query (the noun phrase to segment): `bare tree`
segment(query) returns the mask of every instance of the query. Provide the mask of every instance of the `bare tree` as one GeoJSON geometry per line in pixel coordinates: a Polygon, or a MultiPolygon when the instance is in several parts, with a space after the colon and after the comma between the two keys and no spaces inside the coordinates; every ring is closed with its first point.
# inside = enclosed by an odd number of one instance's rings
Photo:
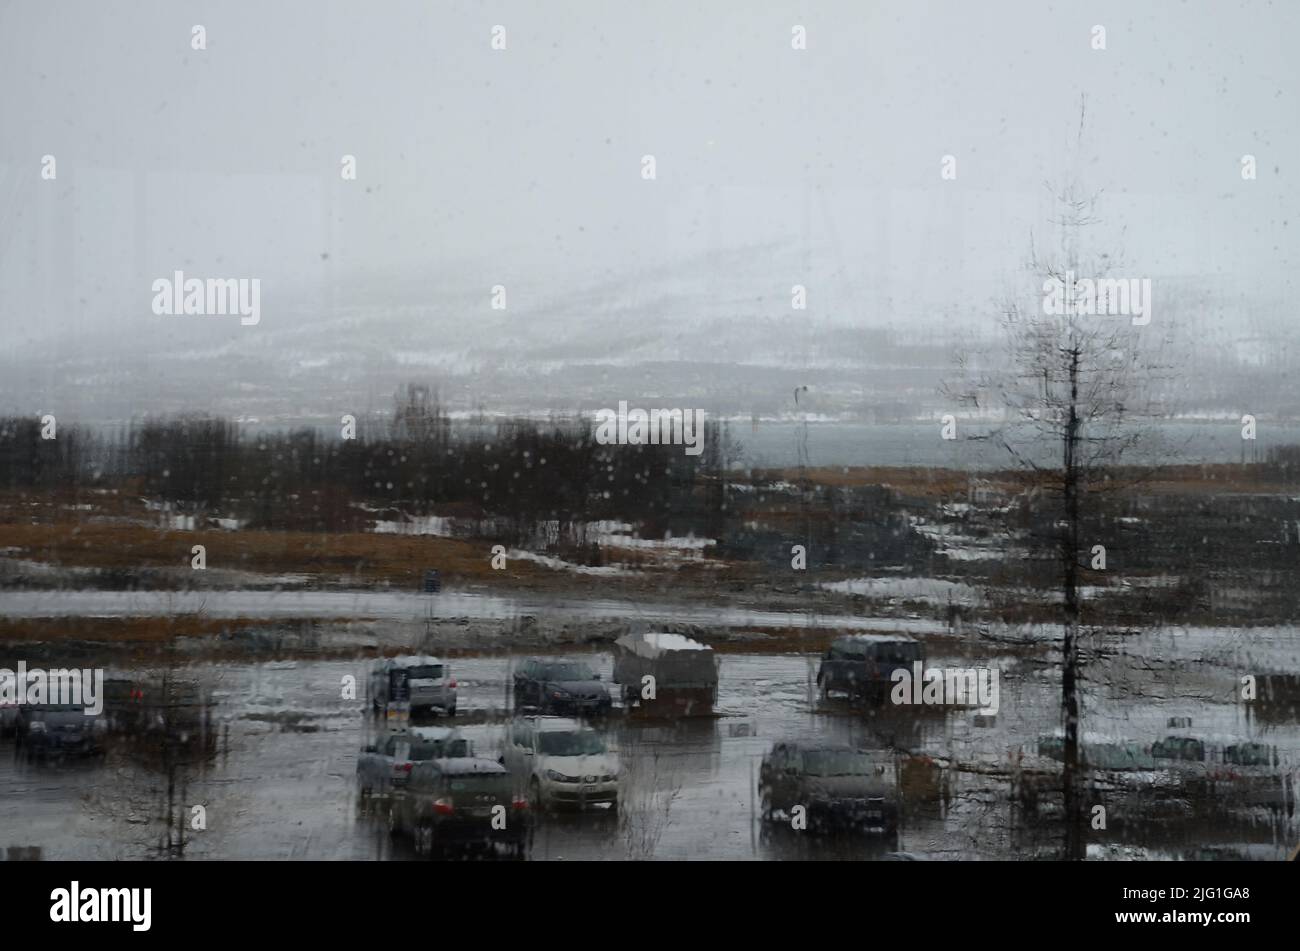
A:
{"type": "Polygon", "coordinates": [[[623,756],[624,768],[620,793],[621,806],[620,823],[630,860],[648,860],[654,857],[660,840],[671,822],[671,811],[680,795],[683,781],[679,770],[661,762],[661,754],[656,750],[649,756],[623,756]]]}
{"type": "Polygon", "coordinates": [[[1081,107],[1075,169],[1061,186],[1048,186],[1059,214],[1051,220],[1056,236],[1048,249],[1039,248],[1032,238],[1023,291],[1002,302],[999,349],[976,367],[971,356],[960,357],[959,383],[943,388],[964,406],[992,412],[999,421],[990,430],[968,438],[991,441],[1029,474],[1035,488],[1057,501],[1047,533],[1048,547],[1059,566],[1062,621],[1061,715],[1064,729],[1063,778],[1066,859],[1083,858],[1084,805],[1081,794],[1079,744],[1080,702],[1081,573],[1085,563],[1083,525],[1098,495],[1121,485],[1120,465],[1135,447],[1149,445],[1156,437],[1147,423],[1161,414],[1156,396],[1167,365],[1161,356],[1167,341],[1159,324],[1146,325],[1127,314],[1106,315],[1120,286],[1110,278],[1121,265],[1118,256],[1095,250],[1085,240],[1089,229],[1101,222],[1096,212],[1100,196],[1083,188],[1076,165],[1082,149],[1085,112],[1081,107]],[[1047,306],[1053,292],[1064,300],[1064,307],[1047,306]]]}
{"type": "MultiPolygon", "coordinates": [[[[150,858],[183,859],[187,853],[194,807],[212,805],[206,796],[196,800],[191,794],[191,785],[207,788],[208,768],[218,748],[218,736],[214,728],[212,692],[219,679],[210,667],[187,668],[173,636],[166,643],[156,666],[141,667],[112,682],[107,711],[112,727],[112,779],[82,798],[86,811],[96,818],[126,825],[128,832],[120,847],[142,849],[150,858]]],[[[228,817],[236,811],[235,803],[229,799],[222,804],[228,817]]],[[[197,619],[202,615],[202,608],[179,616],[197,619]]]]}

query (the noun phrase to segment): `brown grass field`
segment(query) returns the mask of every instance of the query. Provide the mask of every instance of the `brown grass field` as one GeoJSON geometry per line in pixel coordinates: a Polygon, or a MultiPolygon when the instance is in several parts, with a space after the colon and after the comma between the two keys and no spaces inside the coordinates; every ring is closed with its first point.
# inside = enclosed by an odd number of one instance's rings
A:
{"type": "MultiPolygon", "coordinates": [[[[583,592],[594,579],[512,557],[504,570],[493,570],[491,548],[498,540],[372,533],[361,531],[328,532],[201,528],[183,531],[164,527],[158,513],[150,511],[132,485],[52,493],[0,493],[0,556],[56,568],[112,571],[129,586],[134,573],[151,569],[166,570],[158,584],[188,586],[192,545],[205,545],[207,567],[265,576],[302,575],[308,585],[419,590],[425,569],[437,568],[449,586],[516,591],[583,592]]],[[[158,645],[176,637],[220,635],[266,622],[179,617],[175,618],[81,618],[72,626],[64,619],[0,620],[0,641],[71,639],[158,645]]],[[[652,551],[606,550],[604,558],[645,572],[638,576],[600,576],[602,593],[634,597],[668,581],[684,594],[707,595],[721,591],[770,589],[760,564],[708,558],[677,563],[658,561],[652,551]]],[[[943,468],[812,468],[804,474],[812,483],[828,486],[886,486],[902,497],[932,501],[966,500],[973,478],[1013,494],[1033,485],[1033,477],[1019,472],[973,474],[943,468]]],[[[1165,467],[1153,473],[1117,472],[1111,486],[1115,491],[1165,495],[1294,494],[1297,486],[1266,467],[1198,466],[1165,467]],[[1146,477],[1135,488],[1131,482],[1139,475],[1146,477]]],[[[821,650],[828,636],[783,630],[775,640],[729,641],[723,650],[821,650]]],[[[743,514],[776,526],[802,516],[774,503],[743,514]]],[[[798,471],[778,470],[754,474],[755,481],[797,481],[798,471]]],[[[560,555],[573,562],[582,554],[560,555]]]]}

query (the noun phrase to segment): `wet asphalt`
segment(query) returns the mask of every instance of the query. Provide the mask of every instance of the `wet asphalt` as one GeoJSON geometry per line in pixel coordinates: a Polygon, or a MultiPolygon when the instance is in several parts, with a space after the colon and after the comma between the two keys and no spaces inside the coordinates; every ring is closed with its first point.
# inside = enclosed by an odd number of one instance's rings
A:
{"type": "MultiPolygon", "coordinates": [[[[1001,670],[998,716],[983,719],[966,710],[890,706],[866,711],[819,699],[815,690],[816,656],[722,654],[716,716],[662,723],[615,715],[599,726],[624,763],[624,790],[617,814],[604,810],[535,816],[531,860],[656,859],[881,859],[903,853],[920,859],[1033,857],[1050,854],[1055,840],[1051,831],[1025,822],[1013,805],[1002,769],[1020,747],[1032,752],[1037,736],[1054,728],[1059,675],[1049,664],[1010,655],[982,658],[1001,670]],[[946,795],[905,797],[903,823],[896,843],[876,833],[822,835],[760,820],[754,779],[760,759],[777,740],[800,738],[902,750],[947,762],[946,795]]],[[[408,842],[389,838],[381,804],[362,804],[355,783],[356,755],[377,726],[363,704],[368,661],[299,661],[206,665],[201,670],[216,703],[217,751],[210,761],[185,770],[175,794],[179,806],[204,805],[207,828],[191,832],[185,855],[192,858],[406,860],[416,857],[408,842]],[[343,697],[347,677],[355,677],[360,700],[343,697]]],[[[45,858],[146,858],[157,838],[164,799],[162,778],[112,750],[103,762],[29,764],[13,755],[11,740],[0,741],[0,845],[37,845],[45,858]]],[[[1201,731],[1253,736],[1277,745],[1291,774],[1300,760],[1300,725],[1259,722],[1232,694],[1233,665],[1198,665],[1200,680],[1171,675],[1125,655],[1102,656],[1089,671],[1085,722],[1112,735],[1152,741],[1172,717],[1188,716],[1201,731]]],[[[1287,854],[1297,833],[1293,821],[1254,809],[1216,817],[1178,816],[1153,824],[1123,823],[1122,805],[1113,805],[1111,831],[1095,832],[1091,850],[1096,857],[1188,857],[1192,852],[1271,858],[1287,854]]],[[[511,657],[461,657],[451,661],[460,696],[457,722],[481,755],[495,757],[509,716],[511,657]]],[[[607,652],[581,655],[609,682],[613,663],[607,652]]],[[[971,660],[934,654],[928,663],[966,665],[971,660]]]]}

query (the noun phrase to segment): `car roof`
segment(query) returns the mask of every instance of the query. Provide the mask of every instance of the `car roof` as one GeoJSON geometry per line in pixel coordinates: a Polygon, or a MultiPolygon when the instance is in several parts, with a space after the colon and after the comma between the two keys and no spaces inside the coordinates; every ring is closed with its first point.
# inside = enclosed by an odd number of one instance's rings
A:
{"type": "Polygon", "coordinates": [[[839,637],[835,639],[835,644],[839,644],[856,642],[863,643],[873,643],[877,644],[901,642],[919,643],[917,639],[905,633],[889,634],[865,633],[858,633],[839,637]]]}
{"type": "Polygon", "coordinates": [[[459,729],[452,727],[422,726],[408,727],[407,733],[416,738],[427,741],[439,741],[459,735],[459,729]]]}
{"type": "Polygon", "coordinates": [[[1187,739],[1199,741],[1205,744],[1225,746],[1252,744],[1267,747],[1274,746],[1266,739],[1254,739],[1235,734],[1228,734],[1201,732],[1186,728],[1170,728],[1158,739],[1187,739]]]}
{"type": "Polygon", "coordinates": [[[853,753],[862,754],[879,753],[891,755],[886,751],[876,751],[863,749],[846,744],[815,741],[811,742],[786,741],[784,745],[801,753],[817,752],[834,753],[853,753]]]}
{"type": "Polygon", "coordinates": [[[539,732],[579,731],[578,730],[590,731],[592,729],[580,721],[572,718],[548,716],[526,716],[517,718],[530,724],[539,732]]]}
{"type": "Polygon", "coordinates": [[[508,770],[502,765],[494,760],[478,757],[464,757],[460,758],[442,758],[430,761],[438,771],[448,775],[467,775],[471,774],[508,775],[508,770]]]}
{"type": "Polygon", "coordinates": [[[388,658],[387,661],[395,666],[411,666],[438,665],[446,663],[441,659],[433,656],[425,655],[410,655],[388,658]]]}
{"type": "MultiPolygon", "coordinates": [[[[1080,731],[1078,738],[1081,744],[1141,745],[1144,741],[1125,736],[1089,731],[1080,731]]],[[[1038,742],[1042,742],[1046,740],[1064,741],[1064,730],[1058,727],[1054,732],[1040,734],[1037,738],[1038,742]]]]}

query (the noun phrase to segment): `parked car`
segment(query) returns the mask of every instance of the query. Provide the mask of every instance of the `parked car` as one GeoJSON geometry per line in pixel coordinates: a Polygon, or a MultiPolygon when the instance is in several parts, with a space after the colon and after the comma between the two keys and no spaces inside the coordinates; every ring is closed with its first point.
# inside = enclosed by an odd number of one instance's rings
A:
{"type": "Polygon", "coordinates": [[[1258,693],[1257,698],[1252,704],[1254,716],[1261,722],[1292,722],[1300,715],[1300,674],[1292,673],[1261,673],[1256,676],[1258,693]]]}
{"type": "Polygon", "coordinates": [[[362,796],[386,795],[406,784],[416,764],[440,758],[460,758],[473,756],[472,744],[452,728],[418,728],[409,732],[390,734],[363,748],[357,761],[357,781],[362,796]]]}
{"type": "Polygon", "coordinates": [[[627,634],[615,640],[613,680],[621,685],[625,708],[638,707],[647,712],[676,716],[707,715],[713,711],[718,691],[718,661],[711,647],[681,635],[670,633],[627,634]],[[647,696],[647,683],[653,687],[653,697],[647,696]]]}
{"type": "Polygon", "coordinates": [[[764,819],[773,820],[779,814],[790,819],[796,806],[803,806],[809,831],[846,830],[879,832],[896,836],[901,812],[896,764],[892,753],[861,750],[845,745],[778,742],[763,759],[759,773],[759,791],[764,819]]]}
{"type": "Polygon", "coordinates": [[[34,704],[19,705],[15,726],[17,744],[29,762],[57,757],[80,757],[103,756],[105,751],[101,739],[106,724],[102,717],[87,715],[83,705],[34,704]]]}
{"type": "MultiPolygon", "coordinates": [[[[6,736],[14,734],[17,726],[19,704],[15,701],[0,701],[0,735],[6,736]]],[[[16,696],[16,678],[13,671],[6,669],[0,669],[0,691],[10,696],[16,696]]]]}
{"type": "Polygon", "coordinates": [[[18,716],[18,704],[14,703],[0,703],[0,736],[7,736],[15,734],[18,716]]]}
{"type": "Polygon", "coordinates": [[[128,737],[135,741],[144,740],[155,745],[163,744],[174,753],[184,752],[186,756],[210,756],[216,753],[219,734],[213,723],[215,705],[208,691],[199,681],[166,674],[130,677],[105,678],[103,690],[103,719],[107,733],[128,737]]]}
{"type": "Polygon", "coordinates": [[[513,676],[514,698],[516,709],[534,711],[543,715],[600,716],[607,715],[612,705],[609,691],[589,665],[582,661],[529,658],[516,669],[513,676]]]}
{"type": "MultiPolygon", "coordinates": [[[[1079,751],[1080,769],[1079,785],[1091,801],[1123,805],[1131,815],[1157,818],[1185,814],[1190,800],[1187,771],[1172,768],[1173,763],[1153,757],[1150,747],[1140,742],[1090,733],[1080,735],[1079,751]]],[[[1059,731],[1038,736],[1035,752],[1018,754],[1014,764],[1016,796],[1028,815],[1037,815],[1059,811],[1063,802],[1064,735],[1059,731]]]]}
{"type": "Polygon", "coordinates": [[[453,726],[434,726],[419,725],[407,727],[404,732],[408,735],[421,741],[437,743],[445,752],[438,754],[440,758],[455,758],[463,756],[475,756],[473,742],[464,737],[460,730],[453,726]]]}
{"type": "Polygon", "coordinates": [[[513,793],[512,777],[504,766],[491,760],[466,756],[454,758],[436,758],[416,764],[405,787],[394,796],[389,813],[390,834],[411,836],[419,854],[427,855],[451,849],[490,850],[500,845],[522,858],[528,841],[529,815],[527,799],[513,793]]]}
{"type": "Polygon", "coordinates": [[[824,653],[817,675],[817,682],[825,698],[834,693],[841,693],[854,700],[880,700],[886,698],[893,685],[891,678],[896,670],[905,668],[911,675],[914,662],[925,662],[924,645],[907,635],[856,634],[837,638],[824,653]]]}
{"type": "Polygon", "coordinates": [[[514,720],[508,729],[503,746],[501,760],[526,790],[528,800],[539,810],[564,805],[581,807],[606,803],[613,812],[617,809],[620,766],[617,756],[610,752],[602,734],[574,719],[554,717],[522,717],[514,720]]]}
{"type": "Polygon", "coordinates": [[[1295,806],[1295,784],[1290,771],[1281,767],[1279,753],[1275,746],[1232,735],[1211,735],[1194,733],[1189,731],[1166,735],[1152,745],[1151,752],[1154,759],[1181,773],[1197,801],[1208,807],[1263,807],[1293,815],[1295,806]]]}
{"type": "Polygon", "coordinates": [[[370,691],[372,710],[376,713],[383,713],[390,703],[399,702],[409,703],[410,715],[438,712],[451,716],[455,716],[457,701],[457,683],[452,677],[448,665],[436,658],[425,655],[382,659],[376,662],[371,672],[370,691]]]}
{"type": "MultiPolygon", "coordinates": [[[[1135,741],[1111,738],[1099,735],[1083,734],[1079,739],[1079,760],[1081,766],[1099,770],[1117,772],[1144,772],[1163,769],[1166,764],[1161,764],[1148,748],[1135,741]]],[[[1059,762],[1064,762],[1065,741],[1063,734],[1058,732],[1039,736],[1037,742],[1038,755],[1059,762]]]]}

